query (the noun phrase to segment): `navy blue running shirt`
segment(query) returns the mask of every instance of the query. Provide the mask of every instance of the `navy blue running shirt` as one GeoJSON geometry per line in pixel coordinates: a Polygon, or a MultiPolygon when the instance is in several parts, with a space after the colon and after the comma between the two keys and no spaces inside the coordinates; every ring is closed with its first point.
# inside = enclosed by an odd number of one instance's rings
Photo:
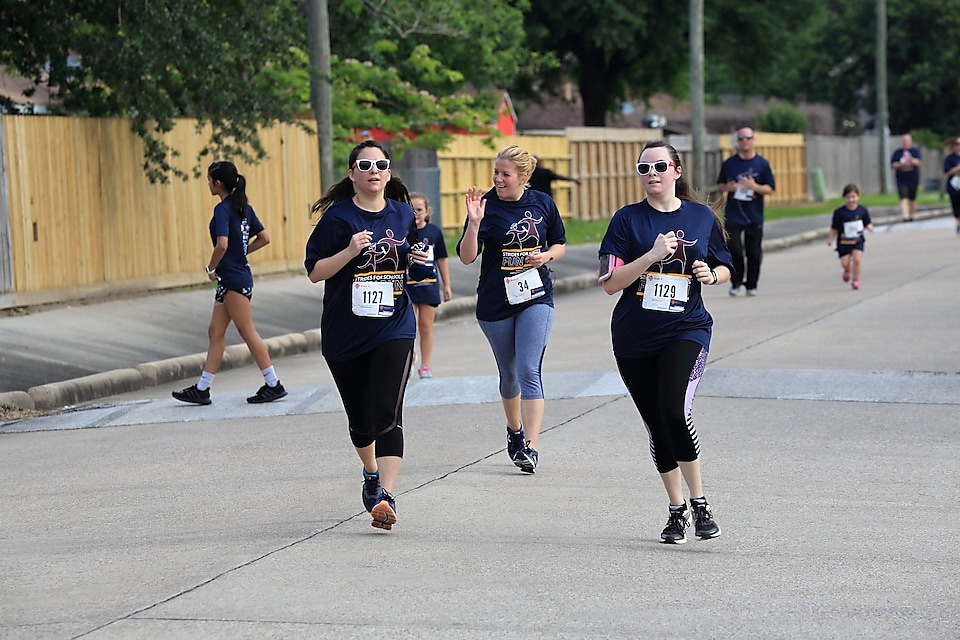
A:
{"type": "Polygon", "coordinates": [[[331,206],[319,220],[306,245],[305,267],[308,274],[320,259],[333,256],[347,247],[355,234],[366,229],[373,232],[373,244],[325,281],[321,322],[321,352],[328,361],[348,360],[368,352],[388,341],[415,337],[416,321],[412,306],[404,289],[407,258],[411,245],[417,241],[417,230],[412,206],[387,198],[387,206],[380,212],[369,212],[358,208],[350,198],[331,206]],[[393,283],[394,293],[394,311],[390,317],[367,317],[355,315],[352,310],[352,288],[355,278],[393,283]]]}
{"type": "MultiPolygon", "coordinates": [[[[645,201],[621,208],[613,216],[600,246],[601,278],[613,256],[623,263],[630,263],[648,252],[653,246],[658,234],[676,233],[679,245],[673,255],[650,266],[649,272],[692,275],[692,263],[696,260],[704,261],[712,268],[722,265],[732,269],[732,260],[719,223],[710,209],[702,204],[684,200],[677,210],[670,212],[658,212],[645,201]]],[[[709,350],[713,320],[703,304],[700,282],[691,277],[689,298],[680,312],[651,310],[642,307],[641,277],[624,289],[613,311],[611,326],[614,355],[619,358],[641,357],[659,352],[667,344],[682,339],[694,341],[709,350]]]]}
{"type": "MultiPolygon", "coordinates": [[[[534,251],[546,251],[551,245],[567,243],[562,219],[554,201],[542,192],[526,189],[518,201],[502,201],[497,195],[494,188],[482,196],[487,201],[478,234],[478,248],[481,258],[476,317],[484,321],[498,321],[511,317],[533,304],[547,304],[553,307],[553,284],[549,268],[545,265],[539,268],[540,277],[544,285],[544,295],[514,306],[508,302],[503,278],[522,272],[530,266],[524,267],[526,256],[534,251]]],[[[456,248],[459,254],[460,242],[456,248]]]]}
{"type": "Polygon", "coordinates": [[[228,240],[227,250],[215,268],[220,284],[227,290],[237,291],[253,287],[253,279],[247,257],[250,238],[256,236],[265,229],[257,217],[252,207],[247,205],[245,219],[239,216],[229,196],[216,205],[209,227],[212,244],[216,246],[218,236],[226,236],[228,240]]]}

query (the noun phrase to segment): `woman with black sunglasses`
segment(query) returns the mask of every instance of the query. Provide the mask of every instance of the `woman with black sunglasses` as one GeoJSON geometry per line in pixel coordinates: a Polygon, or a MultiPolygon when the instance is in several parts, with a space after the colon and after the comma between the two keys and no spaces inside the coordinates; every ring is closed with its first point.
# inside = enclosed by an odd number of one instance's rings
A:
{"type": "Polygon", "coordinates": [[[691,415],[693,397],[706,363],[713,322],[702,301],[702,286],[723,284],[730,279],[732,260],[721,221],[714,211],[700,202],[684,176],[677,150],[662,141],[648,142],[637,161],[637,170],[647,197],[643,201],[623,207],[613,215],[600,247],[600,281],[608,294],[621,293],[611,323],[613,349],[619,372],[640,414],[648,434],[649,447],[669,500],[669,518],[660,538],[662,543],[683,544],[691,518],[683,494],[684,481],[690,494],[696,537],[703,540],[721,535],[704,494],[701,478],[699,440],[691,415]]]}
{"type": "Polygon", "coordinates": [[[350,153],[348,176],[332,186],[312,209],[321,215],[306,245],[305,267],[311,282],[325,281],[321,322],[321,350],[337,386],[348,420],[350,437],[363,466],[362,500],[375,528],[390,530],[397,521],[395,490],[404,448],[402,425],[403,399],[411,365],[416,326],[414,311],[404,287],[409,254],[422,265],[428,255],[410,250],[417,239],[417,227],[406,187],[390,173],[390,157],[380,143],[370,140],[358,144],[350,153]]]}

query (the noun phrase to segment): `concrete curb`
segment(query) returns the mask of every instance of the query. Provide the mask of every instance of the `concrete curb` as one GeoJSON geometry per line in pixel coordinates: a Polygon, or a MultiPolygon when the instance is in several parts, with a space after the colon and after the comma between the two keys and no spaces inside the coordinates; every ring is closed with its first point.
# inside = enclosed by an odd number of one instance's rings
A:
{"type": "MultiPolygon", "coordinates": [[[[135,369],[120,369],[30,388],[27,392],[15,391],[0,394],[0,404],[19,408],[52,411],[126,392],[200,376],[207,355],[203,352],[140,364],[135,369]]],[[[266,339],[265,342],[272,358],[318,350],[320,346],[320,328],[266,339]]],[[[763,242],[764,251],[776,251],[827,238],[828,229],[824,228],[763,242]]],[[[473,312],[476,306],[476,296],[453,299],[437,308],[436,320],[446,320],[473,312]]],[[[554,284],[556,294],[570,293],[597,285],[595,273],[588,273],[557,280],[554,284]]],[[[253,360],[245,344],[227,346],[220,368],[224,370],[251,364],[253,360]]],[[[947,215],[951,210],[945,207],[918,211],[915,219],[922,220],[947,215]]],[[[887,215],[874,218],[874,225],[894,224],[900,221],[899,215],[887,215]]]]}

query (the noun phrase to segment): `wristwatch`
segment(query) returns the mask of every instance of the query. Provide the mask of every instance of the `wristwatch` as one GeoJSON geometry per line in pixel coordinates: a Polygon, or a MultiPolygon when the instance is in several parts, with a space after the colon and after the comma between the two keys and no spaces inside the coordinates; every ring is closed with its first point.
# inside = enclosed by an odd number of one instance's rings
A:
{"type": "Polygon", "coordinates": [[[208,276],[213,275],[216,273],[216,269],[211,270],[208,265],[205,265],[205,271],[208,276]]]}

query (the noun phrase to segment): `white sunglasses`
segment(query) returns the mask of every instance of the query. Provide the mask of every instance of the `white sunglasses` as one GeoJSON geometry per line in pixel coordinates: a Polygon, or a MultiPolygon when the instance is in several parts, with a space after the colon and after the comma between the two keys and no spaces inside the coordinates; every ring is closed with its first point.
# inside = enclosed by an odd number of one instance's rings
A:
{"type": "Polygon", "coordinates": [[[384,159],[372,160],[368,159],[360,159],[355,162],[355,168],[361,172],[368,172],[372,170],[374,165],[378,171],[383,172],[387,171],[390,167],[390,159],[384,159]]]}
{"type": "Polygon", "coordinates": [[[657,161],[652,163],[648,162],[637,162],[636,167],[638,174],[642,176],[648,175],[652,169],[654,171],[659,174],[665,173],[671,166],[676,167],[675,162],[661,161],[657,161]]]}

